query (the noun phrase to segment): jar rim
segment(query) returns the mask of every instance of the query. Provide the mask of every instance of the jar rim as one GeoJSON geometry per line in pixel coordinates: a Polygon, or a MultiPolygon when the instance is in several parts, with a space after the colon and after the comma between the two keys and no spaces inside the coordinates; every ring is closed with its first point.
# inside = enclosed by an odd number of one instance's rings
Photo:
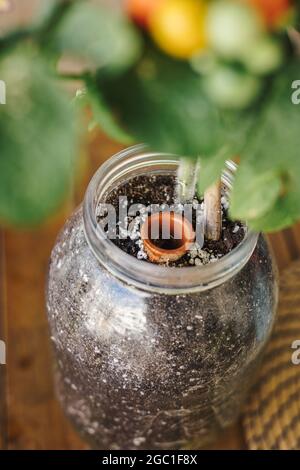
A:
{"type": "MultiPolygon", "coordinates": [[[[230,252],[221,258],[217,262],[199,266],[175,267],[157,265],[138,259],[122,250],[110,240],[97,220],[96,211],[101,195],[107,190],[107,186],[129,174],[137,171],[141,172],[156,166],[169,168],[178,166],[179,159],[177,155],[149,151],[146,145],[141,144],[121,151],[113,156],[101,165],[94,175],[89,184],[85,194],[83,206],[84,230],[87,241],[94,254],[109,272],[126,283],[144,290],[173,294],[202,291],[206,290],[221,284],[240,271],[250,258],[256,246],[258,234],[248,229],[241,243],[230,252]]],[[[231,161],[226,161],[226,168],[222,174],[222,183],[230,190],[233,181],[236,165],[231,161]]]]}

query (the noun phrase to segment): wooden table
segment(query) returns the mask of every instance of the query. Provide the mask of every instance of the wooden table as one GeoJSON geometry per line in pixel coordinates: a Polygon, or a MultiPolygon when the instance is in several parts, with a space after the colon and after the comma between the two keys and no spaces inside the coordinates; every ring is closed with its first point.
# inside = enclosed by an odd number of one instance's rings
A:
{"type": "MultiPolygon", "coordinates": [[[[50,346],[45,311],[44,287],[49,255],[58,231],[64,220],[78,202],[82,200],[84,190],[90,177],[102,162],[121,148],[100,134],[95,133],[90,136],[86,151],[82,152],[79,173],[84,176],[74,181],[73,190],[60,214],[43,226],[35,230],[18,232],[10,230],[3,231],[0,238],[0,339],[5,339],[7,346],[7,366],[0,366],[0,448],[7,449],[82,449],[86,447],[65,418],[57,402],[53,389],[50,346]]],[[[280,270],[287,266],[291,261],[300,256],[300,225],[270,236],[280,270]]],[[[221,439],[212,446],[213,449],[245,449],[242,427],[238,424],[225,432],[221,439]]]]}

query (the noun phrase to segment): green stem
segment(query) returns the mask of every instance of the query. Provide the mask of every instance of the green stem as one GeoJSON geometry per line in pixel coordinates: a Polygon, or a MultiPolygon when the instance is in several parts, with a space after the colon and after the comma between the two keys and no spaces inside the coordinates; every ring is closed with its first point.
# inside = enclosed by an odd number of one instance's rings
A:
{"type": "Polygon", "coordinates": [[[23,29],[21,30],[13,31],[13,32],[4,37],[0,39],[0,54],[6,53],[8,52],[20,42],[30,38],[32,37],[33,31],[30,29],[23,29]]]}
{"type": "Polygon", "coordinates": [[[48,17],[45,21],[41,28],[37,32],[36,37],[37,41],[41,47],[44,47],[48,42],[53,32],[59,25],[69,11],[69,9],[79,0],[60,0],[59,2],[55,2],[53,8],[50,12],[48,17]]]}
{"type": "Polygon", "coordinates": [[[176,196],[176,201],[183,204],[187,202],[192,200],[195,195],[196,191],[196,187],[198,179],[199,169],[199,160],[197,159],[182,158],[180,161],[177,173],[176,196]]]}
{"type": "Polygon", "coordinates": [[[55,3],[47,18],[43,24],[38,27],[26,28],[17,30],[10,33],[6,36],[0,39],[0,54],[6,53],[23,41],[30,39],[35,41],[42,48],[47,45],[52,33],[58,26],[73,5],[78,1],[83,1],[81,0],[60,0],[55,3]]]}
{"type": "Polygon", "coordinates": [[[68,80],[85,81],[87,76],[86,73],[78,74],[72,74],[66,73],[68,74],[63,73],[63,74],[58,73],[57,76],[57,78],[64,80],[68,80]]]}

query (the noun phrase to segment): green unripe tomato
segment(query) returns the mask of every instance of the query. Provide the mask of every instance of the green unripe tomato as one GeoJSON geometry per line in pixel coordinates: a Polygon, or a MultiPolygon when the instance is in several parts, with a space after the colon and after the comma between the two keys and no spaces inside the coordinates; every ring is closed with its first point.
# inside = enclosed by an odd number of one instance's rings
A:
{"type": "Polygon", "coordinates": [[[252,42],[256,41],[263,31],[263,24],[256,11],[247,4],[230,1],[222,1],[212,2],[209,7],[206,23],[206,29],[208,40],[211,46],[218,54],[227,59],[231,60],[240,59],[252,42]]]}
{"type": "Polygon", "coordinates": [[[261,79],[245,72],[239,71],[229,66],[223,65],[219,65],[214,71],[203,79],[203,84],[206,91],[211,100],[217,105],[222,108],[231,109],[243,109],[248,107],[258,95],[261,88],[261,79]]]}
{"type": "Polygon", "coordinates": [[[273,72],[281,66],[283,62],[283,52],[281,44],[276,40],[273,37],[264,35],[251,45],[245,52],[244,58],[242,60],[244,64],[250,72],[260,75],[265,75],[273,72]]]}
{"type": "Polygon", "coordinates": [[[190,60],[190,64],[194,71],[198,72],[197,73],[205,75],[212,72],[214,68],[218,65],[219,62],[217,57],[215,53],[211,51],[206,51],[199,54],[193,56],[190,60]]]}

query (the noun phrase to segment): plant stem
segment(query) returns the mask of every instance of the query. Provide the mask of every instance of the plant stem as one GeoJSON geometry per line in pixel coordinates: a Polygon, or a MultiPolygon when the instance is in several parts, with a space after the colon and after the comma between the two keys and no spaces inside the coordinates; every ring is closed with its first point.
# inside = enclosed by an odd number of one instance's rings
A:
{"type": "Polygon", "coordinates": [[[25,28],[13,31],[7,35],[0,39],[0,54],[6,53],[23,41],[29,39],[35,40],[41,47],[46,47],[53,31],[63,19],[65,15],[76,2],[75,0],[60,0],[55,3],[47,18],[43,24],[39,26],[25,28]]]}
{"type": "Polygon", "coordinates": [[[205,235],[208,240],[216,241],[220,239],[221,233],[222,220],[221,201],[221,182],[220,180],[206,190],[204,195],[205,213],[205,235]]]}
{"type": "Polygon", "coordinates": [[[53,7],[44,23],[40,28],[37,33],[37,38],[38,42],[42,47],[47,45],[52,33],[58,26],[65,16],[69,10],[76,2],[75,0],[62,0],[55,2],[53,7]]]}
{"type": "Polygon", "coordinates": [[[177,172],[177,182],[175,190],[176,192],[176,202],[183,204],[192,200],[195,194],[196,190],[196,185],[198,180],[199,166],[199,161],[185,158],[181,158],[177,172]]]}
{"type": "Polygon", "coordinates": [[[30,29],[19,29],[21,30],[14,31],[10,33],[6,36],[0,39],[0,54],[7,53],[20,42],[24,40],[28,39],[32,37],[33,31],[30,29]]]}
{"type": "Polygon", "coordinates": [[[56,77],[63,80],[80,81],[85,81],[86,79],[86,74],[84,73],[78,73],[80,74],[72,73],[57,73],[56,77]]]}

